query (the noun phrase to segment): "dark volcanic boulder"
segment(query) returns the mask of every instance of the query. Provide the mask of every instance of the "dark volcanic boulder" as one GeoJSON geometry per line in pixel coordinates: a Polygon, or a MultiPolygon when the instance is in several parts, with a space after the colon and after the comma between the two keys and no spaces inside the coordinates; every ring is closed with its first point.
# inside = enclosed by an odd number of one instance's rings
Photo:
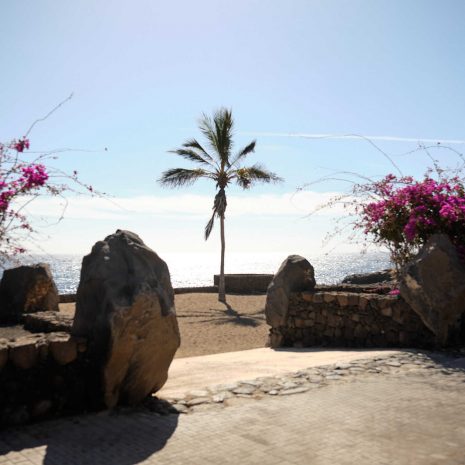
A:
{"type": "Polygon", "coordinates": [[[365,285],[373,284],[390,282],[395,280],[395,274],[394,270],[390,269],[380,271],[376,272],[364,273],[348,275],[342,280],[342,284],[365,285]]]}
{"type": "Polygon", "coordinates": [[[0,322],[4,323],[17,322],[21,319],[22,314],[27,313],[32,313],[40,311],[58,311],[59,298],[57,289],[52,277],[50,269],[48,265],[44,263],[28,266],[22,266],[5,270],[0,284],[0,322]]]}
{"type": "Polygon", "coordinates": [[[273,327],[278,327],[285,324],[287,317],[289,298],[290,292],[295,292],[313,290],[315,286],[314,270],[311,264],[305,258],[298,255],[290,255],[282,264],[268,287],[265,310],[267,324],[273,327]]]}
{"type": "Polygon", "coordinates": [[[420,317],[424,323],[436,336],[436,342],[440,346],[465,342],[452,340],[460,337],[461,331],[460,325],[465,311],[465,266],[460,259],[454,246],[446,235],[433,235],[423,247],[417,256],[402,270],[400,282],[400,294],[420,317]]]}
{"type": "Polygon", "coordinates": [[[95,244],[90,254],[83,258],[80,283],[77,292],[76,311],[72,334],[87,337],[89,358],[96,376],[97,389],[104,405],[110,408],[118,404],[135,404],[151,393],[160,389],[166,381],[169,366],[180,343],[180,336],[175,311],[174,296],[167,264],[134,233],[118,230],[116,233],[95,244]]]}

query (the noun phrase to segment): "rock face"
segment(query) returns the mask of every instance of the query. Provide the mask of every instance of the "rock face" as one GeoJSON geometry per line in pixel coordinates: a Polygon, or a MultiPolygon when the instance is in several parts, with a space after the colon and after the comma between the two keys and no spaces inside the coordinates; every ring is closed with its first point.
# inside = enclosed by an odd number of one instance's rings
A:
{"type": "Polygon", "coordinates": [[[393,281],[395,278],[394,274],[394,270],[387,269],[381,271],[369,273],[356,274],[348,275],[342,280],[342,284],[366,285],[369,284],[384,283],[393,281]]]}
{"type": "MultiPolygon", "coordinates": [[[[311,264],[305,258],[298,255],[291,255],[284,261],[268,287],[265,310],[266,320],[269,325],[273,327],[279,327],[286,323],[288,311],[289,297],[291,292],[309,291],[314,289],[315,285],[314,270],[311,264]]],[[[276,347],[280,345],[281,341],[277,340],[276,341],[271,338],[270,343],[271,347],[276,347]]]]}
{"type": "Polygon", "coordinates": [[[453,245],[446,235],[434,235],[427,242],[416,257],[402,270],[400,284],[400,294],[420,317],[424,323],[436,336],[436,344],[440,346],[457,343],[457,338],[463,338],[463,330],[460,326],[465,315],[465,265],[461,262],[453,245]]]}
{"type": "Polygon", "coordinates": [[[174,306],[174,294],[167,265],[134,233],[118,230],[116,233],[95,244],[90,254],[84,257],[77,295],[75,319],[72,330],[73,335],[86,337],[88,341],[88,355],[96,375],[97,390],[101,393],[103,405],[110,408],[118,404],[136,404],[149,394],[160,389],[166,383],[168,368],[181,341],[174,306]]]}
{"type": "Polygon", "coordinates": [[[0,285],[0,322],[5,323],[19,322],[23,313],[32,313],[40,311],[58,311],[59,295],[49,267],[45,262],[30,266],[22,266],[6,270],[3,275],[0,285]]]}

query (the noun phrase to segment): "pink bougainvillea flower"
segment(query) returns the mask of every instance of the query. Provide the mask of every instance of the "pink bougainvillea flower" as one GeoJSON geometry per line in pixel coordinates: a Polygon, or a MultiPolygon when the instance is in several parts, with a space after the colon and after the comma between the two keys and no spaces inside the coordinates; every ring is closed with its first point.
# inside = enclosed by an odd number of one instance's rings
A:
{"type": "Polygon", "coordinates": [[[428,172],[422,180],[416,181],[410,177],[398,178],[391,174],[379,181],[359,186],[359,192],[370,194],[368,202],[361,202],[357,212],[361,217],[355,225],[367,234],[373,236],[376,242],[387,245],[391,251],[391,257],[396,264],[405,263],[428,239],[432,234],[443,234],[447,235],[459,251],[465,249],[465,181],[456,176],[448,178],[442,170],[439,181],[430,178],[431,172],[428,172]]]}
{"type": "Polygon", "coordinates": [[[99,195],[99,193],[88,187],[79,180],[77,171],[73,171],[71,175],[47,165],[46,160],[54,158],[47,154],[32,157],[36,160],[28,161],[28,153],[21,154],[30,148],[30,141],[26,136],[4,143],[0,143],[0,264],[2,264],[12,256],[23,253],[27,250],[19,243],[24,240],[30,240],[34,237],[35,229],[28,219],[30,210],[22,209],[37,197],[44,193],[55,196],[67,191],[86,193],[90,191],[91,195],[99,195]],[[55,177],[66,178],[74,182],[79,188],[73,189],[64,182],[59,184],[53,181],[55,177]]]}
{"type": "Polygon", "coordinates": [[[47,174],[45,166],[39,164],[35,165],[30,165],[22,168],[23,175],[20,180],[23,184],[25,189],[29,190],[34,188],[43,186],[48,179],[48,174],[47,174]]]}
{"type": "Polygon", "coordinates": [[[24,139],[20,139],[17,141],[13,141],[12,146],[12,148],[19,152],[23,152],[25,149],[29,149],[30,145],[29,139],[23,138],[24,139]]]}

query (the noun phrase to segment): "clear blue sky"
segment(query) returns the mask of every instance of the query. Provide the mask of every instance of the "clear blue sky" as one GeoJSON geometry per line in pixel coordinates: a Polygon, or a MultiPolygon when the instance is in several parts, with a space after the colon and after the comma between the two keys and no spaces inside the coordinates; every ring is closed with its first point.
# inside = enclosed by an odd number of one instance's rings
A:
{"type": "MultiPolygon", "coordinates": [[[[303,251],[315,247],[329,225],[328,218],[301,220],[305,202],[296,207],[285,197],[301,185],[334,170],[350,170],[369,175],[382,175],[392,168],[367,142],[347,139],[312,140],[257,133],[356,134],[427,139],[465,139],[465,3],[461,1],[394,0],[336,1],[171,1],[140,0],[103,2],[76,0],[72,2],[9,0],[1,2],[0,141],[21,136],[32,122],[74,91],[74,98],[34,131],[30,136],[33,149],[76,148],[97,150],[91,153],[67,152],[56,162],[62,169],[78,169],[82,179],[128,203],[128,213],[108,212],[103,204],[79,205],[60,226],[48,229],[47,250],[84,253],[93,243],[118,227],[132,228],[157,250],[217,250],[217,237],[205,245],[201,232],[211,210],[189,214],[191,203],[198,205],[213,195],[213,186],[201,184],[182,192],[162,190],[154,181],[164,169],[185,163],[165,151],[179,146],[187,137],[198,136],[197,121],[200,114],[222,106],[232,107],[237,124],[237,145],[258,138],[257,151],[250,161],[260,161],[287,180],[279,186],[264,186],[247,193],[230,192],[252,205],[265,194],[282,203],[279,209],[262,214],[242,211],[239,206],[228,219],[229,247],[235,250],[303,251]],[[181,198],[187,207],[168,210],[174,194],[198,194],[199,199],[181,198]],[[284,202],[290,202],[286,213],[284,202]]],[[[406,173],[421,174],[428,163],[424,156],[396,157],[406,173]]],[[[415,142],[377,141],[389,153],[400,153],[416,147],[415,142]]],[[[335,191],[342,187],[328,183],[314,187],[318,192],[335,191]]],[[[463,143],[453,147],[465,151],[463,143]]]]}

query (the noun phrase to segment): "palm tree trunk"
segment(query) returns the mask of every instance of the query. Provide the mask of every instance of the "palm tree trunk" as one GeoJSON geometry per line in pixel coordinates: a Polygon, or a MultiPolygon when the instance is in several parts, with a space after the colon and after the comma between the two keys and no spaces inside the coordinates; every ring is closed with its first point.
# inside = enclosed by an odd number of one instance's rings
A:
{"type": "Polygon", "coordinates": [[[224,265],[225,249],[225,243],[224,220],[224,213],[220,217],[220,223],[221,245],[221,261],[220,268],[219,285],[219,289],[218,300],[221,302],[226,302],[225,287],[224,265]]]}

